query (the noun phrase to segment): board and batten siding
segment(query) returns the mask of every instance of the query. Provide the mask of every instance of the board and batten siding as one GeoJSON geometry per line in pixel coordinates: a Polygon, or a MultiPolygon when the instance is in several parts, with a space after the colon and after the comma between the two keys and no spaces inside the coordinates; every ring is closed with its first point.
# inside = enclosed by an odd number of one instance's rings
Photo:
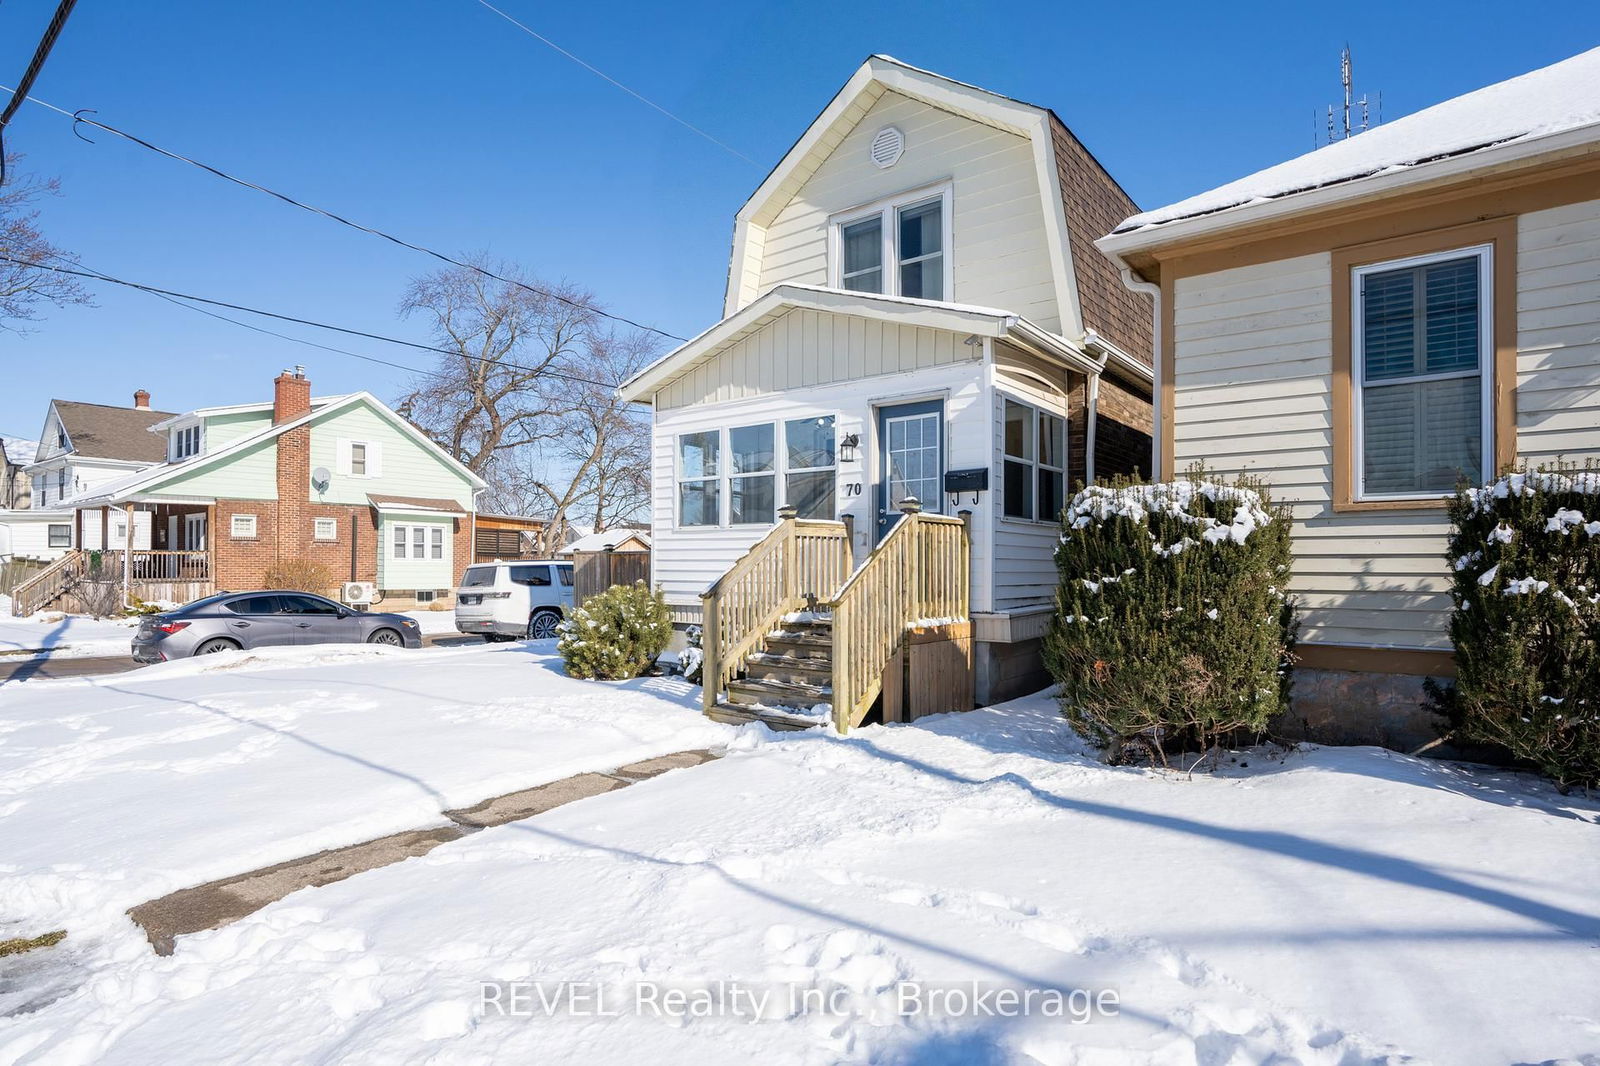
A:
{"type": "Polygon", "coordinates": [[[1292,507],[1295,561],[1290,588],[1301,605],[1301,639],[1305,643],[1447,650],[1446,626],[1451,604],[1444,552],[1447,523],[1441,512],[1334,513],[1332,509],[1332,256],[1323,253],[1178,279],[1174,288],[1174,452],[1177,474],[1199,461],[1218,474],[1255,473],[1266,479],[1275,500],[1292,507]]]}
{"type": "MultiPolygon", "coordinates": [[[[653,572],[680,620],[698,618],[701,592],[772,528],[768,524],[721,527],[678,527],[676,509],[676,438],[683,433],[834,414],[837,434],[859,433],[861,442],[857,461],[837,467],[836,498],[839,514],[853,516],[856,533],[854,551],[858,562],[871,549],[877,516],[874,479],[879,459],[875,421],[875,406],[937,398],[945,402],[946,468],[982,466],[989,462],[993,429],[989,422],[985,370],[981,358],[914,371],[760,392],[738,399],[669,408],[658,406],[652,432],[652,514],[653,572]],[[850,495],[847,486],[861,485],[860,494],[850,495]]],[[[986,610],[990,595],[986,520],[980,507],[973,524],[973,609],[986,610]]]]}
{"type": "Polygon", "coordinates": [[[1600,199],[1520,215],[1518,222],[1518,364],[1517,419],[1519,456],[1533,463],[1562,459],[1600,458],[1600,199]]]}
{"type": "Polygon", "coordinates": [[[702,404],[728,402],[789,390],[879,377],[976,361],[982,351],[963,343],[965,336],[942,330],[793,307],[699,362],[689,371],[663,386],[655,395],[655,408],[662,411],[702,404]]]}
{"type": "Polygon", "coordinates": [[[828,223],[831,216],[923,187],[948,182],[952,185],[952,249],[946,250],[954,302],[1007,308],[1053,331],[1062,326],[1044,228],[1044,203],[1029,139],[891,92],[885,92],[809,177],[794,197],[761,233],[752,225],[746,260],[761,263],[754,288],[741,277],[741,307],[782,282],[828,285],[828,223]],[[905,152],[894,166],[882,170],[869,159],[869,143],[879,130],[893,124],[905,134],[905,152]]]}

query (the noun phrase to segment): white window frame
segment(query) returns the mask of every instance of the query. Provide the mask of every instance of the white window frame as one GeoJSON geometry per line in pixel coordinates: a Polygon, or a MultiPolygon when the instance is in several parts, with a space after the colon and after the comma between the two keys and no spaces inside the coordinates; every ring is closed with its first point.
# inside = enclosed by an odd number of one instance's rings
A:
{"type": "Polygon", "coordinates": [[[360,480],[374,480],[382,477],[382,449],[381,442],[368,439],[337,438],[335,442],[336,456],[335,466],[340,475],[360,480]],[[362,451],[361,472],[356,472],[355,450],[358,446],[362,451]]]}
{"type": "Polygon", "coordinates": [[[844,289],[842,231],[845,226],[876,216],[880,217],[881,259],[884,284],[882,295],[900,296],[900,272],[898,211],[936,200],[941,203],[941,221],[942,293],[933,299],[953,301],[954,256],[953,241],[953,183],[948,182],[906,191],[829,217],[828,242],[829,286],[844,289]]]}
{"type": "Polygon", "coordinates": [[[201,425],[197,422],[176,427],[171,431],[170,442],[171,460],[175,462],[181,461],[201,454],[202,448],[201,444],[202,440],[201,425]]]}
{"type": "Polygon", "coordinates": [[[402,524],[396,524],[391,527],[391,551],[393,559],[404,559],[408,558],[407,552],[410,541],[409,526],[402,524]]]}
{"type": "Polygon", "coordinates": [[[313,539],[317,541],[333,541],[338,539],[338,521],[334,518],[313,518],[313,539]]]}
{"type": "Polygon", "coordinates": [[[1059,515],[1040,517],[1039,475],[1041,471],[1059,473],[1062,478],[1062,507],[1066,505],[1069,486],[1067,480],[1070,447],[1069,420],[1066,414],[1002,392],[1000,396],[1002,403],[998,431],[1001,462],[997,498],[999,516],[1003,521],[1054,524],[1059,523],[1059,515]],[[1026,516],[1008,514],[1005,503],[1005,467],[1007,463],[1025,464],[1029,467],[1030,514],[1026,516]],[[1006,408],[1008,404],[1023,408],[1030,413],[1032,455],[1027,458],[1007,452],[1005,442],[1006,408]],[[1042,457],[1042,420],[1046,417],[1060,420],[1062,427],[1062,446],[1059,466],[1045,463],[1042,457]]]}
{"type": "Polygon", "coordinates": [[[444,560],[444,532],[442,527],[436,525],[428,527],[429,531],[429,559],[434,560],[444,560]]]}
{"type": "Polygon", "coordinates": [[[365,441],[351,441],[349,446],[350,464],[350,476],[360,478],[367,478],[369,469],[368,446],[365,441]],[[356,452],[360,449],[359,460],[356,452]],[[360,470],[356,470],[359,461],[360,470]]]}
{"type": "Polygon", "coordinates": [[[1381,379],[1374,387],[1471,377],[1476,373],[1480,378],[1480,474],[1486,479],[1494,476],[1494,287],[1493,243],[1488,243],[1357,266],[1351,269],[1351,325],[1350,341],[1351,361],[1352,477],[1354,502],[1442,499],[1454,495],[1454,488],[1438,492],[1370,493],[1365,490],[1364,413],[1365,368],[1363,280],[1367,275],[1423,266],[1433,263],[1478,256],[1479,358],[1477,370],[1381,379]]]}
{"type": "Polygon", "coordinates": [[[51,549],[72,547],[72,525],[68,523],[48,523],[46,531],[47,535],[47,547],[51,549]],[[56,543],[57,530],[66,531],[61,534],[64,543],[56,543]]]}
{"type": "Polygon", "coordinates": [[[690,428],[675,432],[672,437],[674,474],[671,504],[673,511],[673,528],[686,531],[722,529],[747,529],[771,526],[773,522],[732,523],[732,481],[739,478],[770,477],[774,479],[774,512],[788,505],[788,478],[790,473],[814,473],[831,472],[835,478],[835,519],[839,510],[838,487],[838,444],[841,415],[839,411],[820,411],[808,414],[793,414],[729,426],[690,428]],[[832,418],[834,434],[834,463],[825,467],[790,467],[788,454],[787,427],[790,421],[804,421],[816,418],[832,418]],[[772,471],[734,474],[731,469],[730,431],[772,425],[774,437],[774,458],[772,471]],[[686,478],[682,476],[681,439],[687,435],[716,434],[718,474],[710,477],[686,478]],[[683,524],[679,485],[714,481],[718,486],[718,513],[716,522],[707,524],[683,524]]]}
{"type": "Polygon", "coordinates": [[[230,538],[235,539],[257,539],[259,526],[257,514],[236,513],[230,516],[230,538]]]}

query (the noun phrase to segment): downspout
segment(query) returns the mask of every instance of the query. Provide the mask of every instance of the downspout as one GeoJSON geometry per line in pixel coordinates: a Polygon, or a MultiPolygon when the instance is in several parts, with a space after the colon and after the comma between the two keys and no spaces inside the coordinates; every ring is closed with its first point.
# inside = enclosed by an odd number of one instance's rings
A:
{"type": "Polygon", "coordinates": [[[1086,397],[1085,478],[1087,485],[1094,485],[1096,480],[1095,460],[1096,448],[1096,431],[1098,416],[1097,408],[1100,374],[1087,375],[1086,397]]]}
{"type": "Polygon", "coordinates": [[[479,496],[488,489],[480,488],[472,490],[471,501],[472,506],[469,518],[469,545],[467,565],[469,566],[477,562],[476,555],[477,550],[476,529],[476,520],[479,507],[478,500],[479,496]]]}
{"type": "Polygon", "coordinates": [[[1129,290],[1150,296],[1153,303],[1152,356],[1154,378],[1152,384],[1152,445],[1151,468],[1154,482],[1171,477],[1171,472],[1162,469],[1163,443],[1162,438],[1163,416],[1163,361],[1166,356],[1162,349],[1162,298],[1160,285],[1138,278],[1131,267],[1124,265],[1119,269],[1123,283],[1129,290]]]}

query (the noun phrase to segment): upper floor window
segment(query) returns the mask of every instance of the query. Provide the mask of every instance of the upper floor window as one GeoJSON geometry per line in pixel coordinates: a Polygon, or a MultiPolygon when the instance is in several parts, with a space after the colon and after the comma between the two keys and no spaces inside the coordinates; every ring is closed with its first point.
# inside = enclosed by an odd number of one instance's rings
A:
{"type": "Polygon", "coordinates": [[[1353,408],[1359,475],[1358,499],[1375,499],[1438,496],[1453,492],[1459,479],[1478,484],[1490,473],[1490,435],[1486,430],[1492,344],[1490,247],[1484,246],[1358,267],[1354,272],[1352,347],[1353,408]]]}
{"type": "Polygon", "coordinates": [[[197,454],[200,450],[200,429],[197,425],[172,430],[172,456],[174,460],[180,460],[197,454]]]}
{"type": "Polygon", "coordinates": [[[338,473],[357,478],[378,478],[382,476],[382,451],[380,442],[355,440],[340,438],[336,442],[336,465],[338,473]]]}
{"type": "Polygon", "coordinates": [[[950,300],[948,253],[950,234],[950,193],[948,188],[933,193],[923,190],[848,213],[833,220],[833,285],[849,290],[934,300],[950,300]]]}
{"type": "Polygon", "coordinates": [[[350,459],[350,473],[355,476],[365,476],[367,472],[367,447],[365,443],[353,441],[350,447],[351,452],[350,459]]]}

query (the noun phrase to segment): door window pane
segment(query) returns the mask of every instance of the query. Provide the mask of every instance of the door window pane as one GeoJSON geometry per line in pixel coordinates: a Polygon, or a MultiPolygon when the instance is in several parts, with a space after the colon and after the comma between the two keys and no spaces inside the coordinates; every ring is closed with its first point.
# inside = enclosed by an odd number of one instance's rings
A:
{"type": "Polygon", "coordinates": [[[882,247],[882,222],[880,216],[842,226],[840,230],[842,265],[841,279],[843,287],[848,290],[878,293],[883,292],[882,247]]]}
{"type": "Polygon", "coordinates": [[[275,596],[253,596],[230,601],[226,606],[230,612],[243,615],[266,615],[280,613],[279,598],[275,596]]]}

